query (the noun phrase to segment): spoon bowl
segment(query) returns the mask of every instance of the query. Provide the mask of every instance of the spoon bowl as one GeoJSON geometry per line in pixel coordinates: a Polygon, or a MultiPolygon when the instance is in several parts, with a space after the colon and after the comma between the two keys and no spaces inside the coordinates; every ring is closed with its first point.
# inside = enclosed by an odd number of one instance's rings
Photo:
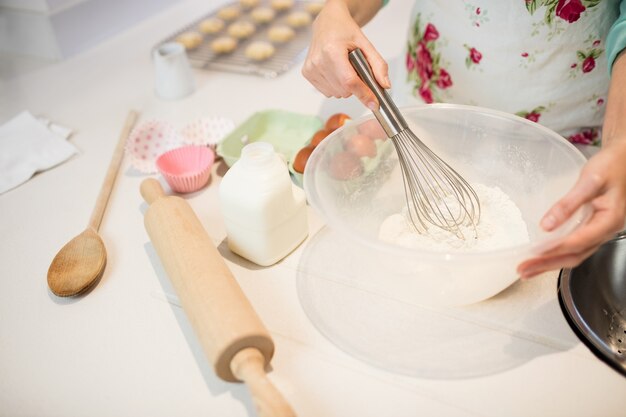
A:
{"type": "Polygon", "coordinates": [[[57,296],[64,297],[80,294],[94,285],[101,277],[105,268],[107,255],[104,243],[96,231],[89,227],[66,244],[55,256],[49,268],[47,277],[49,289],[57,296]]]}

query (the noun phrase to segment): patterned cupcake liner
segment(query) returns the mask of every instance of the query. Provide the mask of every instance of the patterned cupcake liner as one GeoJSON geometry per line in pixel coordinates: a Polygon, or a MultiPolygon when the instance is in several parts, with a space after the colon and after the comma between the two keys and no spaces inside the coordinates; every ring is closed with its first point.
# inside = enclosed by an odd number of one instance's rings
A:
{"type": "Polygon", "coordinates": [[[166,152],[187,145],[208,146],[214,150],[218,143],[229,133],[234,129],[234,122],[228,119],[220,117],[205,117],[189,124],[179,131],[167,122],[156,120],[147,120],[133,129],[125,145],[125,149],[131,164],[135,169],[144,174],[152,174],[157,172],[156,160],[166,152]]]}
{"type": "Polygon", "coordinates": [[[236,127],[232,120],[220,117],[205,117],[191,123],[182,129],[181,133],[184,138],[185,143],[196,145],[207,145],[214,149],[221,141],[225,137],[236,127]]]}

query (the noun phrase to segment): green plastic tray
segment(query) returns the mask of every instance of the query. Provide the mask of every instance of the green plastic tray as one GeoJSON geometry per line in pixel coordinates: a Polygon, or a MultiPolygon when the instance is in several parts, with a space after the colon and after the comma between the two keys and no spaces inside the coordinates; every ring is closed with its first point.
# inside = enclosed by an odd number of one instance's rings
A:
{"type": "Polygon", "coordinates": [[[323,123],[321,119],[315,116],[299,114],[281,110],[268,110],[256,113],[230,133],[217,147],[217,152],[229,167],[239,159],[242,149],[246,144],[258,141],[262,141],[272,144],[276,152],[283,155],[289,165],[296,154],[311,138],[315,132],[323,127],[323,123]]]}

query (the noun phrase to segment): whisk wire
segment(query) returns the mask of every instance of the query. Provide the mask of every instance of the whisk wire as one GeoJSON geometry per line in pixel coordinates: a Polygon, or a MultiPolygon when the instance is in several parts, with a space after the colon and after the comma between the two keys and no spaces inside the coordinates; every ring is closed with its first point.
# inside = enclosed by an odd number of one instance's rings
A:
{"type": "Polygon", "coordinates": [[[471,226],[476,238],[476,225],[480,217],[480,206],[477,195],[467,181],[423,143],[420,139],[407,129],[392,137],[399,159],[408,210],[408,219],[419,233],[428,233],[428,223],[454,234],[461,239],[466,238],[461,226],[471,226]]]}
{"type": "Polygon", "coordinates": [[[463,177],[422,142],[411,130],[390,96],[378,84],[361,50],[357,48],[349,53],[349,59],[357,73],[378,99],[379,108],[373,111],[382,128],[393,143],[397,153],[402,176],[409,220],[418,233],[428,233],[431,225],[452,233],[461,239],[465,239],[462,226],[472,227],[476,238],[476,226],[480,218],[480,203],[476,192],[463,177]]]}

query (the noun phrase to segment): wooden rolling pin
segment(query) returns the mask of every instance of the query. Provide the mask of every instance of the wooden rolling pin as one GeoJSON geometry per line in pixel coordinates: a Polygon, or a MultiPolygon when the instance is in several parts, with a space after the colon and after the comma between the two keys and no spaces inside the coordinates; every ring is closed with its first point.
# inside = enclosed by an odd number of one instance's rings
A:
{"type": "Polygon", "coordinates": [[[154,179],[145,179],[141,185],[141,195],[150,206],[145,215],[145,227],[200,342],[218,377],[228,382],[243,381],[248,386],[260,417],[280,417],[295,416],[293,410],[267,377],[264,367],[270,363],[274,350],[273,341],[200,222],[187,202],[179,197],[165,195],[159,182],[154,179]]]}

